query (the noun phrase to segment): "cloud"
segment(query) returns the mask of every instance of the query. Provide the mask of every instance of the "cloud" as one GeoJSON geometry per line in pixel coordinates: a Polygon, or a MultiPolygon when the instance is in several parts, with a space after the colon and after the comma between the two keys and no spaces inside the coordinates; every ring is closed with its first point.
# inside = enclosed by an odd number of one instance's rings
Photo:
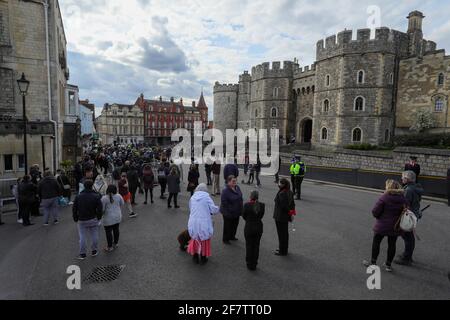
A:
{"type": "Polygon", "coordinates": [[[187,59],[185,54],[171,38],[166,27],[168,20],[167,18],[156,16],[152,18],[152,26],[156,34],[148,40],[144,38],[140,38],[138,41],[139,45],[142,50],[140,61],[140,65],[148,69],[163,72],[169,71],[177,73],[183,72],[188,70],[187,59]]]}
{"type": "Polygon", "coordinates": [[[226,82],[237,82],[239,73],[265,61],[276,61],[291,60],[296,56],[302,65],[309,65],[315,61],[315,46],[317,41],[346,29],[366,28],[368,16],[367,8],[372,5],[379,6],[381,13],[381,25],[406,32],[408,22],[405,18],[410,11],[419,10],[425,14],[424,27],[424,38],[436,41],[439,48],[450,48],[450,29],[447,16],[441,13],[450,11],[450,2],[434,0],[412,0],[400,2],[385,0],[315,0],[279,0],[275,1],[255,0],[185,0],[181,1],[151,0],[124,1],[120,0],[66,0],[60,2],[71,59],[69,61],[73,84],[81,84],[84,97],[96,101],[101,105],[106,102],[133,102],[142,91],[147,96],[183,97],[185,101],[198,98],[202,86],[207,103],[212,110],[212,89],[215,81],[226,82]]]}

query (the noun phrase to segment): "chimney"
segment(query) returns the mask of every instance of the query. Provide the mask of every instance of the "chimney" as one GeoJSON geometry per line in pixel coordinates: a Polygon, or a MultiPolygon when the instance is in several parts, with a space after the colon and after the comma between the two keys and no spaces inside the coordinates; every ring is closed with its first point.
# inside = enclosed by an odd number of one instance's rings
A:
{"type": "Polygon", "coordinates": [[[415,33],[413,32],[418,31],[422,32],[422,24],[423,20],[425,17],[422,12],[418,11],[412,11],[407,18],[409,20],[408,29],[408,33],[415,33]]]}
{"type": "Polygon", "coordinates": [[[183,98],[180,98],[180,104],[183,105],[183,98]]]}
{"type": "Polygon", "coordinates": [[[161,103],[162,101],[162,97],[161,95],[159,99],[160,101],[161,103]]]}
{"type": "Polygon", "coordinates": [[[192,107],[195,108],[196,106],[196,102],[194,101],[192,101],[192,107]]]}

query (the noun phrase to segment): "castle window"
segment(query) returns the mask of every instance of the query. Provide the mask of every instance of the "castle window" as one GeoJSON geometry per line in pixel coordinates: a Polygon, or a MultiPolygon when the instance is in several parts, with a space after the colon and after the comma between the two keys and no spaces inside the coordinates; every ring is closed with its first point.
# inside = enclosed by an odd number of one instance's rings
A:
{"type": "Polygon", "coordinates": [[[256,109],[255,112],[255,118],[258,118],[258,109],[256,109]]]}
{"type": "Polygon", "coordinates": [[[443,112],[444,108],[444,102],[442,98],[437,98],[435,102],[435,112],[443,112]]]}
{"type": "Polygon", "coordinates": [[[359,70],[361,71],[358,71],[357,78],[357,83],[360,84],[364,84],[365,80],[365,75],[363,70],[359,70]]]}
{"type": "Polygon", "coordinates": [[[444,86],[444,82],[445,78],[443,73],[440,73],[438,77],[438,85],[442,86],[443,84],[444,86]]]}
{"type": "Polygon", "coordinates": [[[389,84],[393,85],[392,84],[394,83],[394,74],[392,73],[390,73],[389,80],[389,84]]]}
{"type": "Polygon", "coordinates": [[[328,113],[329,111],[330,106],[330,102],[327,98],[323,103],[323,113],[328,113]]]}
{"type": "Polygon", "coordinates": [[[228,103],[232,102],[231,101],[231,99],[232,98],[228,97],[228,103]]]}
{"type": "Polygon", "coordinates": [[[310,87],[307,87],[307,94],[310,94],[310,87]]]}
{"type": "Polygon", "coordinates": [[[328,140],[328,132],[327,128],[322,128],[321,131],[321,140],[328,140]]]}
{"type": "Polygon", "coordinates": [[[315,86],[312,86],[312,93],[316,92],[315,91],[315,86]]]}
{"type": "Polygon", "coordinates": [[[302,88],[302,94],[305,95],[306,93],[306,89],[304,88],[302,88]]]}
{"type": "Polygon", "coordinates": [[[359,128],[355,128],[352,132],[352,142],[357,143],[363,142],[362,141],[362,130],[359,128]]]}
{"type": "Polygon", "coordinates": [[[390,142],[390,130],[388,129],[386,129],[385,133],[384,142],[386,143],[390,142]]]}
{"type": "Polygon", "coordinates": [[[273,107],[271,110],[271,114],[272,118],[274,118],[278,117],[278,112],[277,108],[273,107]]]}
{"type": "Polygon", "coordinates": [[[278,98],[279,94],[279,88],[277,87],[276,86],[273,90],[273,96],[274,98],[278,98]]]}
{"type": "Polygon", "coordinates": [[[357,97],[354,102],[354,111],[364,111],[365,107],[365,99],[362,97],[357,97]]]}
{"type": "Polygon", "coordinates": [[[329,87],[331,82],[331,78],[330,75],[327,75],[326,77],[325,86],[329,87]]]}

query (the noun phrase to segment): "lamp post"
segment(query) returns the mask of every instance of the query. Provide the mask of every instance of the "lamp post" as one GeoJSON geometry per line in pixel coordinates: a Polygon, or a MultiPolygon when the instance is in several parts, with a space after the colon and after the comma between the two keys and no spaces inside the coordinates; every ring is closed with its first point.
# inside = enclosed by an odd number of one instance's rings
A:
{"type": "Polygon", "coordinates": [[[26,106],[26,100],[25,98],[27,94],[30,82],[26,79],[24,73],[22,73],[22,75],[21,79],[17,80],[17,81],[19,88],[20,94],[22,95],[23,109],[23,124],[24,130],[23,128],[24,138],[24,159],[25,171],[25,175],[28,175],[28,167],[27,146],[27,127],[26,106]]]}

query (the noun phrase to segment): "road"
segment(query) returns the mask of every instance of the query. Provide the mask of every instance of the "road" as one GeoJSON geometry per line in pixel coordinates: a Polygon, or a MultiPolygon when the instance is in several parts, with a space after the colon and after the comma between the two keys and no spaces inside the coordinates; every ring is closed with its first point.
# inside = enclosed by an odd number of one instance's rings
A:
{"type": "MultiPolygon", "coordinates": [[[[447,278],[447,272],[450,268],[450,209],[442,203],[433,203],[417,230],[422,240],[418,241],[415,255],[416,263],[413,267],[394,266],[394,274],[382,273],[381,290],[368,290],[366,284],[368,276],[360,261],[370,258],[373,220],[370,211],[379,194],[371,192],[305,181],[303,188],[303,201],[297,203],[298,216],[295,221],[295,231],[290,231],[290,255],[282,258],[272,254],[277,245],[277,236],[272,214],[276,187],[272,177],[263,177],[260,199],[267,204],[258,271],[248,272],[245,262],[245,247],[242,220],[238,230],[239,241],[230,246],[222,245],[222,218],[218,216],[214,218],[215,232],[212,242],[213,255],[206,266],[195,265],[186,253],[179,251],[176,236],[186,227],[188,219],[188,195],[185,182],[180,199],[181,210],[167,209],[166,202],[156,197],[155,204],[144,206],[142,196],[138,195],[136,211],[140,214],[137,219],[124,218],[121,228],[120,248],[111,254],[102,253],[97,257],[79,261],[75,259],[78,252],[78,238],[76,224],[72,221],[70,208],[64,209],[60,225],[43,228],[41,218],[35,219],[36,225],[25,229],[17,224],[13,215],[4,216],[5,225],[0,227],[0,299],[232,299],[264,300],[269,299],[376,299],[450,299],[450,283],[447,278]],[[68,290],[66,268],[71,265],[79,265],[84,278],[94,267],[114,264],[126,265],[121,276],[113,282],[97,284],[82,284],[82,290],[68,290]]],[[[379,264],[386,258],[387,243],[383,241],[379,264]]],[[[245,196],[249,195],[252,187],[242,186],[245,196]]],[[[403,242],[400,238],[397,244],[398,254],[402,250],[403,242]]],[[[103,230],[101,230],[101,248],[106,242],[103,230]]],[[[214,198],[217,205],[220,198],[214,198]]]]}

